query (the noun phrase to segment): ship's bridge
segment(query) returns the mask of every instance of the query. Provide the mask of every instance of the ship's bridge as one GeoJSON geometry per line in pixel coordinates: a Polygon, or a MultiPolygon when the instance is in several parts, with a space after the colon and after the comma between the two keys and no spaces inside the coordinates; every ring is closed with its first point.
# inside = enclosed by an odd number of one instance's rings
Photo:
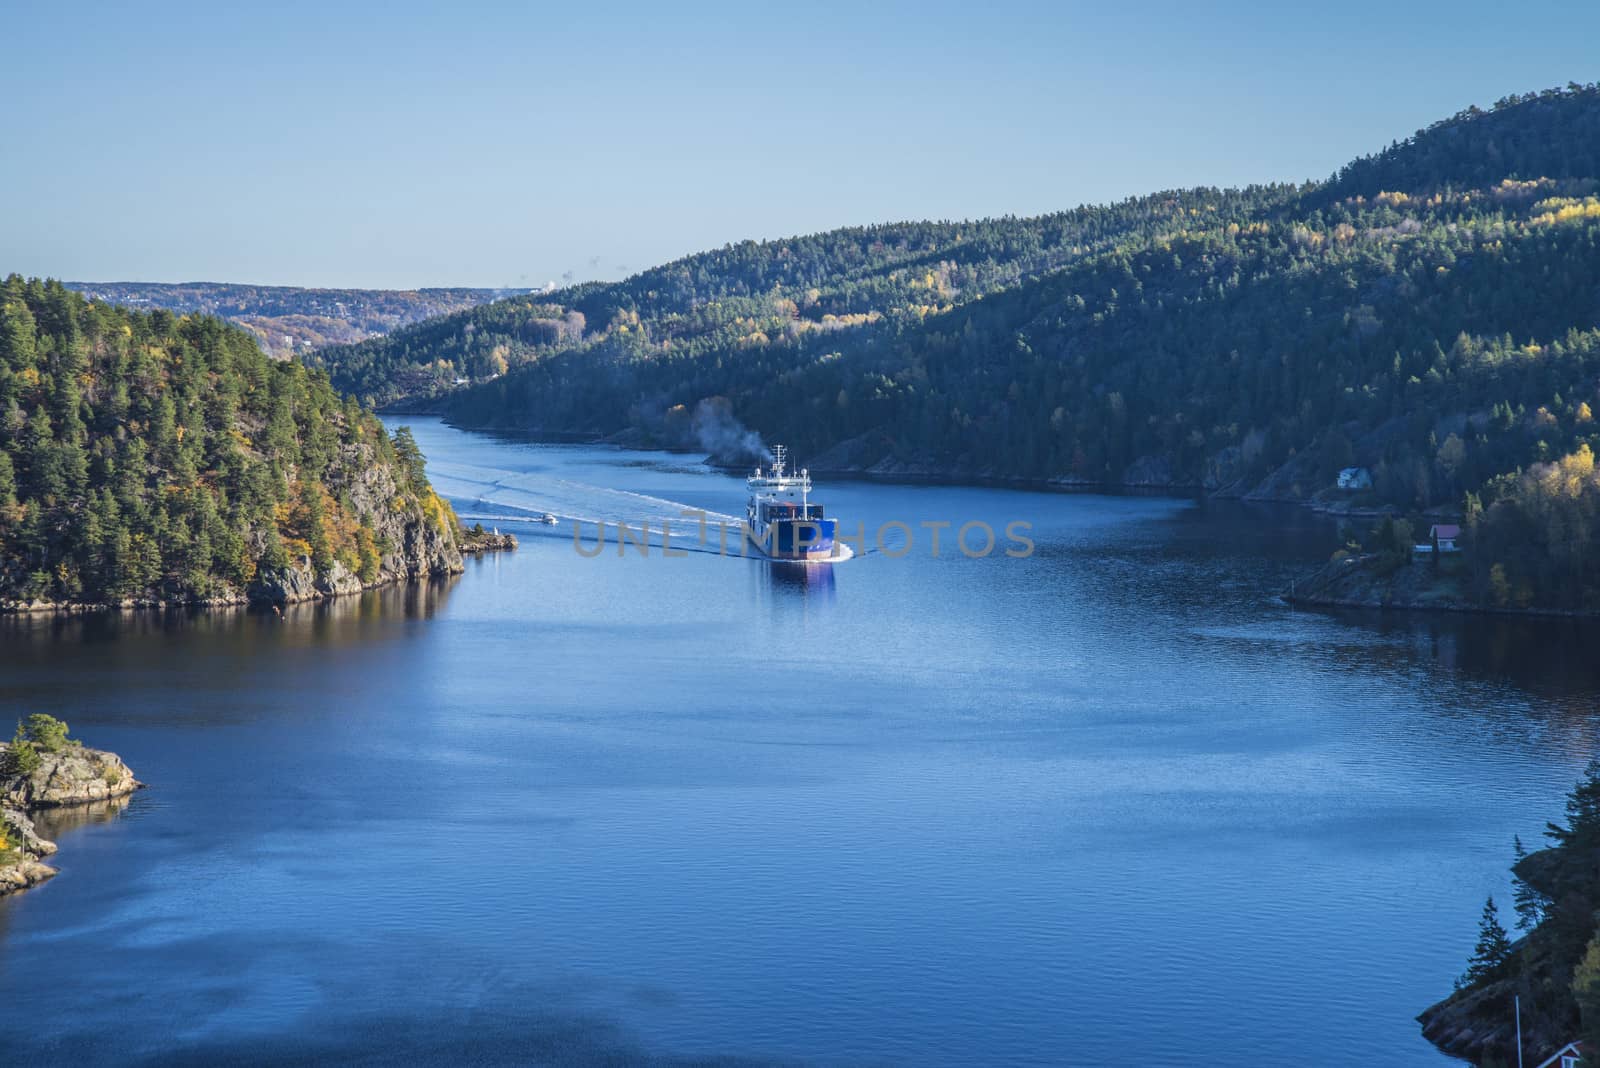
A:
{"type": "Polygon", "coordinates": [[[803,496],[809,493],[811,486],[808,470],[803,469],[797,474],[787,473],[787,449],[779,444],[773,448],[774,459],[769,472],[758,466],[753,475],[747,478],[747,484],[754,493],[761,496],[792,496],[797,493],[803,496]]]}

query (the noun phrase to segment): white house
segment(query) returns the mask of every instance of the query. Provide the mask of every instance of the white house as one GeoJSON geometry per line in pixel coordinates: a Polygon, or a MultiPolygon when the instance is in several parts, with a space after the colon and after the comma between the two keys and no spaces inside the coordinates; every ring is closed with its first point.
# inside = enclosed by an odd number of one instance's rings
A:
{"type": "Polygon", "coordinates": [[[1337,478],[1337,487],[1342,490],[1357,490],[1370,489],[1373,483],[1368,469],[1361,467],[1347,467],[1340,471],[1337,478]]]}
{"type": "Polygon", "coordinates": [[[1414,545],[1414,551],[1419,554],[1431,554],[1436,543],[1441,554],[1459,552],[1457,541],[1460,535],[1460,526],[1453,524],[1435,524],[1429,528],[1429,541],[1414,545]]]}

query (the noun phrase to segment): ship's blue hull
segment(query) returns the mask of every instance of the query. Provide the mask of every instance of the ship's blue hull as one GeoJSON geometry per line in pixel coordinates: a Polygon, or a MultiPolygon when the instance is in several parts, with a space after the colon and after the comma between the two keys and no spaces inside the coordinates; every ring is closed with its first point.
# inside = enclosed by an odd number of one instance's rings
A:
{"type": "Polygon", "coordinates": [[[818,518],[809,520],[783,519],[773,521],[768,528],[769,535],[762,547],[769,557],[776,560],[830,559],[834,553],[837,520],[830,518],[818,518]]]}

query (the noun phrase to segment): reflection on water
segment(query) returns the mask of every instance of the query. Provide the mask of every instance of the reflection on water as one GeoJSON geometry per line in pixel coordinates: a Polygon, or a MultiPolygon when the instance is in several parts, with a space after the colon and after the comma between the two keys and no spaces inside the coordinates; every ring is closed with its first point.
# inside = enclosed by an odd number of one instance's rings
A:
{"type": "Polygon", "coordinates": [[[104,823],[117,819],[128,807],[132,796],[125,796],[95,802],[36,810],[31,816],[38,835],[48,840],[55,841],[64,849],[70,848],[70,844],[60,841],[64,836],[80,828],[104,823]]]}
{"type": "Polygon", "coordinates": [[[1493,682],[1514,681],[1518,687],[1558,704],[1575,701],[1574,711],[1593,712],[1592,697],[1600,691],[1600,658],[1594,657],[1595,625],[1566,619],[1524,618],[1497,615],[1475,616],[1454,613],[1426,614],[1339,609],[1327,614],[1382,635],[1400,638],[1417,651],[1422,651],[1442,669],[1493,682]]]}
{"type": "Polygon", "coordinates": [[[807,564],[773,561],[769,562],[757,561],[767,577],[769,588],[778,594],[789,594],[832,601],[836,590],[834,565],[828,564],[807,564]]]}
{"type": "MultiPolygon", "coordinates": [[[[566,533],[515,525],[522,549],[469,562],[465,577],[285,612],[194,612],[0,622],[0,718],[52,711],[89,743],[118,751],[150,786],[113,819],[64,811],[60,878],[0,905],[0,1006],[51,1026],[7,1033],[18,1064],[257,1060],[695,1062],[1108,1064],[1137,1049],[1168,1064],[1439,1064],[1411,1019],[1461,972],[1485,893],[1504,896],[1512,835],[1534,841],[1594,748],[1595,628],[1551,621],[1290,611],[1273,596],[1332,549],[1332,525],[1305,512],[1229,504],[839,483],[825,487],[830,511],[853,522],[1032,522],[1033,558],[869,554],[835,566],[795,566],[711,555],[578,558],[566,533]],[[115,988],[83,981],[115,960],[115,988]]],[[[423,450],[473,497],[584,509],[738,510],[743,484],[674,456],[499,442],[419,421],[423,450]]]]}
{"type": "Polygon", "coordinates": [[[195,634],[249,636],[282,624],[292,624],[284,633],[300,638],[313,637],[320,639],[338,635],[345,624],[431,618],[441,607],[461,576],[448,576],[407,583],[393,584],[330,601],[309,602],[276,607],[184,607],[117,612],[0,614],[0,642],[54,647],[62,641],[124,641],[195,634]]]}

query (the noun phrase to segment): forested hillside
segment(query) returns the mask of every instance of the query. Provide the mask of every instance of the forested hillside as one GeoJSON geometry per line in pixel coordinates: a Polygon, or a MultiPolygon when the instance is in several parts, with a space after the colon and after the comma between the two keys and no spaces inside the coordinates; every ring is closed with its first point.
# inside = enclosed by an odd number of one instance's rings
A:
{"type": "Polygon", "coordinates": [[[335,393],[324,375],[264,355],[250,336],[214,317],[135,312],[86,299],[58,284],[12,276],[0,284],[0,602],[103,603],[235,602],[243,599],[292,600],[349,591],[394,578],[459,569],[452,515],[428,485],[414,441],[390,438],[373,415],[335,393]]]}
{"type": "MultiPolygon", "coordinates": [[[[618,283],[592,284],[502,301],[398,330],[390,336],[321,352],[312,360],[328,368],[337,387],[378,404],[441,395],[461,376],[479,382],[558,354],[575,354],[602,367],[668,356],[677,363],[703,355],[741,360],[766,350],[786,354],[797,344],[862,330],[913,324],[1129,240],[1148,240],[1181,230],[1199,216],[1223,224],[1289,201],[1297,190],[1283,185],[1238,191],[1194,190],[1167,193],[1036,218],[894,224],[853,228],[777,241],[745,242],[657,267],[618,283]]],[[[651,401],[652,386],[630,382],[625,373],[598,387],[593,399],[561,398],[573,430],[627,425],[634,400],[651,401]]]]}
{"type": "Polygon", "coordinates": [[[1574,85],[1463,112],[1313,185],[1177,191],[1043,218],[882,226],[731,247],[678,261],[627,280],[494,304],[322,354],[337,385],[379,402],[422,394],[457,423],[693,444],[699,407],[710,400],[771,440],[785,440],[813,469],[1181,487],[1291,500],[1331,494],[1338,470],[1368,467],[1374,484],[1348,503],[1463,513],[1502,558],[1481,558],[1483,590],[1494,562],[1525,601],[1600,608],[1600,577],[1535,546],[1587,542],[1593,479],[1567,480],[1580,489],[1554,500],[1542,465],[1600,446],[1593,414],[1600,392],[1600,88],[1574,85]],[[474,388],[440,392],[456,376],[478,381],[474,388]]]}

